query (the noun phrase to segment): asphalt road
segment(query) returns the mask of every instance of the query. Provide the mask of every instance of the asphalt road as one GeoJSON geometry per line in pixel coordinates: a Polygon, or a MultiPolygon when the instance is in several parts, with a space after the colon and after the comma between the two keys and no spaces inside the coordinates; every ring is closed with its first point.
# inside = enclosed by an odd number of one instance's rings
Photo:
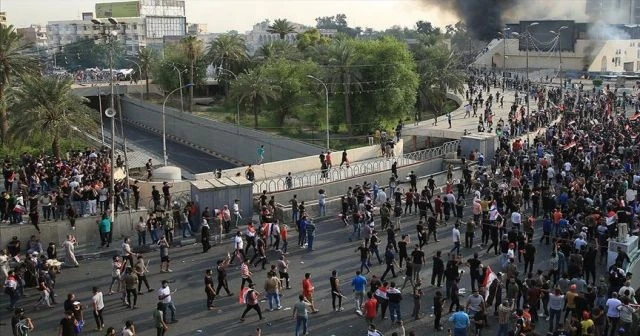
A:
{"type": "MultiPolygon", "coordinates": [[[[226,161],[212,156],[208,154],[167,138],[167,154],[170,162],[193,174],[200,173],[210,172],[216,169],[227,169],[236,167],[237,166],[226,161]]],[[[125,122],[123,125],[128,144],[133,144],[151,153],[155,153],[156,157],[162,158],[162,137],[155,133],[134,126],[125,122]]],[[[105,123],[105,132],[110,132],[110,123],[105,123]]],[[[119,123],[115,127],[119,131],[119,123]]],[[[166,127],[170,127],[169,123],[166,127]]]]}
{"type": "MultiPolygon", "coordinates": [[[[237,322],[245,305],[239,305],[237,295],[240,284],[239,270],[235,267],[229,268],[229,286],[236,295],[232,297],[222,295],[214,301],[217,309],[210,312],[206,308],[203,281],[203,275],[206,268],[215,268],[215,262],[233,248],[231,240],[215,246],[206,254],[202,254],[200,245],[171,249],[172,265],[174,272],[168,275],[159,273],[159,252],[150,253],[147,257],[150,261],[150,273],[148,278],[153,288],[158,288],[162,279],[172,280],[171,288],[178,291],[172,296],[177,308],[178,323],[170,325],[168,335],[253,335],[258,327],[263,329],[263,335],[293,335],[295,325],[290,308],[296,302],[304,272],[310,272],[316,289],[316,302],[320,313],[310,315],[310,335],[327,336],[366,335],[366,322],[354,313],[354,305],[350,283],[359,264],[359,255],[353,251],[359,243],[347,241],[352,227],[345,228],[334,216],[318,223],[315,251],[309,253],[296,246],[297,234],[294,229],[289,232],[289,252],[291,283],[292,289],[284,291],[281,304],[286,310],[267,312],[268,303],[264,302],[260,304],[266,319],[260,322],[254,311],[249,313],[244,323],[237,322]],[[343,302],[346,310],[342,312],[332,312],[328,278],[332,269],[338,270],[343,292],[348,298],[343,302]]],[[[67,292],[74,292],[83,304],[90,303],[90,287],[97,284],[106,294],[110,280],[110,258],[82,261],[79,268],[65,269],[59,277],[57,287],[59,304],[53,309],[36,311],[31,308],[37,299],[38,293],[35,289],[27,289],[29,296],[20,303],[35,321],[36,329],[31,335],[51,335],[62,317],[62,304],[67,292]]],[[[138,299],[139,310],[127,310],[120,301],[119,295],[106,296],[105,324],[120,329],[128,318],[137,323],[137,335],[146,336],[156,335],[151,323],[151,314],[157,300],[154,293],[146,293],[138,299]]],[[[410,293],[410,289],[406,289],[401,309],[407,332],[414,329],[421,336],[433,330],[432,303],[436,288],[429,285],[432,264],[428,263],[421,274],[425,285],[422,306],[423,318],[415,322],[410,316],[413,302],[410,293]]],[[[424,249],[429,261],[436,250],[442,250],[445,257],[451,246],[451,224],[439,229],[439,243],[429,243],[424,249]]],[[[463,257],[468,260],[477,251],[484,265],[490,265],[495,272],[502,270],[493,254],[485,255],[477,238],[474,248],[462,249],[463,257]]],[[[534,269],[546,269],[550,248],[537,245],[538,251],[534,269]]],[[[412,241],[417,241],[415,234],[416,215],[409,215],[402,220],[402,233],[410,233],[412,241]]],[[[257,290],[262,290],[266,272],[258,269],[252,269],[257,290]]],[[[376,323],[379,329],[388,336],[395,330],[388,319],[376,323]]],[[[6,295],[2,295],[0,306],[0,321],[8,322],[6,295]]],[[[469,272],[467,268],[459,287],[470,288],[469,272]]],[[[88,332],[95,326],[90,310],[85,315],[88,332]]],[[[494,335],[496,320],[490,316],[491,329],[483,331],[487,335],[494,335]]],[[[369,275],[380,274],[384,271],[384,266],[376,264],[369,275]]],[[[546,331],[547,324],[543,317],[537,330],[546,331]]],[[[6,325],[0,328],[0,335],[10,335],[6,325]]],[[[273,262],[277,257],[276,252],[270,251],[268,257],[273,262]]],[[[387,278],[391,281],[403,282],[403,275],[399,274],[397,279],[387,278]]],[[[434,332],[438,335],[446,335],[447,322],[445,322],[445,332],[434,332]]],[[[85,334],[100,335],[96,331],[85,334]]],[[[466,208],[466,215],[470,216],[470,210],[466,208]]],[[[461,304],[465,304],[465,299],[461,297],[461,304]]],[[[387,241],[381,234],[381,241],[387,241]]]]}

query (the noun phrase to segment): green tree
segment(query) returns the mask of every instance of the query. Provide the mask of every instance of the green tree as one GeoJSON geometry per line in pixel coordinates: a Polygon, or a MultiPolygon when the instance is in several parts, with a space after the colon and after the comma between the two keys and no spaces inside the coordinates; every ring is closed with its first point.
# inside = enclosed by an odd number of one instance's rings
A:
{"type": "Polygon", "coordinates": [[[0,25],[0,144],[5,145],[7,141],[9,126],[9,119],[8,104],[9,100],[5,96],[12,86],[16,78],[20,78],[25,75],[38,72],[38,66],[36,60],[27,54],[28,50],[30,49],[30,45],[24,42],[21,37],[11,25],[0,25]]]}
{"type": "Polygon", "coordinates": [[[183,85],[187,84],[192,77],[193,79],[193,84],[197,85],[203,82],[206,77],[206,68],[208,65],[203,57],[197,59],[194,63],[193,72],[191,72],[191,63],[186,50],[181,43],[166,46],[164,50],[164,57],[163,61],[154,63],[152,67],[152,71],[154,82],[158,84],[166,91],[170,91],[180,86],[178,72],[179,70],[183,81],[183,85]]]}
{"type": "Polygon", "coordinates": [[[260,68],[256,69],[250,69],[239,75],[237,80],[234,81],[231,86],[231,96],[235,99],[243,103],[251,106],[254,117],[254,128],[258,128],[258,116],[261,110],[262,105],[268,104],[271,100],[278,99],[280,95],[280,88],[271,81],[268,77],[264,75],[260,68]]]}
{"type": "Polygon", "coordinates": [[[464,92],[464,84],[466,80],[466,76],[462,68],[456,55],[442,44],[434,44],[436,45],[427,46],[416,54],[419,59],[417,68],[420,77],[419,95],[421,110],[425,110],[426,106],[430,106],[434,109],[437,124],[437,117],[443,114],[446,103],[446,94],[448,89],[458,93],[464,92]]]}
{"type": "Polygon", "coordinates": [[[209,43],[207,50],[207,58],[217,67],[228,69],[238,70],[237,66],[243,63],[248,59],[247,48],[244,38],[236,33],[228,33],[220,35],[209,43]]]}
{"type": "Polygon", "coordinates": [[[294,45],[288,41],[284,40],[277,40],[273,41],[270,41],[264,44],[257,50],[255,55],[257,59],[266,60],[277,58],[284,58],[290,60],[297,60],[301,59],[301,55],[294,45]]]}
{"type": "Polygon", "coordinates": [[[286,19],[277,19],[268,27],[267,32],[273,34],[278,34],[281,40],[284,40],[287,34],[295,32],[295,30],[292,24],[286,19]]]}
{"type": "Polygon", "coordinates": [[[355,66],[357,58],[355,47],[354,48],[355,40],[344,39],[342,40],[334,40],[328,47],[329,63],[327,67],[326,75],[333,92],[340,96],[343,101],[343,110],[349,136],[353,134],[353,128],[350,95],[361,89],[359,82],[359,73],[360,67],[355,66]]]}
{"type": "Polygon", "coordinates": [[[318,29],[314,28],[297,34],[296,38],[297,42],[297,49],[303,52],[309,48],[314,47],[320,45],[325,45],[329,43],[329,38],[322,36],[318,29]]]}
{"type": "Polygon", "coordinates": [[[37,135],[51,139],[51,148],[55,157],[60,157],[60,140],[65,137],[72,137],[74,130],[78,129],[91,133],[97,131],[96,122],[91,116],[92,110],[84,103],[88,100],[71,92],[73,81],[59,77],[30,76],[24,78],[20,90],[16,90],[16,98],[17,102],[14,108],[23,112],[14,118],[10,129],[14,137],[21,139],[28,139],[34,135],[37,135]]]}
{"type": "Polygon", "coordinates": [[[416,94],[418,86],[418,76],[416,72],[416,66],[411,53],[404,41],[399,41],[392,37],[385,37],[373,40],[356,40],[354,46],[358,64],[367,65],[360,68],[359,73],[360,79],[359,83],[360,91],[354,92],[351,99],[354,129],[360,134],[370,131],[375,127],[388,128],[395,124],[398,120],[413,115],[416,99],[416,94]]]}
{"type": "Polygon", "coordinates": [[[351,37],[356,37],[363,30],[357,28],[355,29],[348,26],[347,17],[345,14],[337,14],[334,16],[328,16],[320,17],[316,18],[316,28],[321,29],[336,29],[340,33],[344,34],[351,37]]]}
{"type": "Polygon", "coordinates": [[[273,118],[278,126],[283,126],[288,116],[297,116],[301,106],[305,103],[309,101],[313,83],[308,79],[307,75],[312,75],[317,73],[318,69],[317,64],[311,61],[292,62],[282,58],[277,58],[271,60],[264,64],[260,70],[262,74],[268,78],[271,83],[279,88],[277,98],[271,100],[269,106],[273,111],[273,118]]]}
{"type": "MultiPolygon", "coordinates": [[[[217,36],[218,37],[209,43],[207,50],[207,59],[216,67],[223,68],[238,73],[243,69],[245,63],[248,59],[247,47],[244,38],[236,33],[228,33],[217,36]]],[[[228,95],[229,89],[229,73],[223,71],[219,73],[218,80],[221,81],[225,90],[225,95],[228,95]]]]}
{"type": "Polygon", "coordinates": [[[141,68],[144,73],[139,75],[144,75],[146,90],[146,94],[148,98],[149,95],[149,73],[153,63],[155,59],[154,50],[149,47],[144,47],[137,52],[137,58],[141,68]]]}
{"type": "Polygon", "coordinates": [[[187,36],[181,40],[181,45],[184,49],[185,55],[188,61],[189,65],[189,82],[193,84],[189,88],[189,101],[188,108],[189,112],[192,112],[193,105],[194,91],[193,93],[195,82],[194,84],[195,77],[195,69],[196,63],[203,59],[204,49],[203,42],[199,40],[194,36],[187,36]]]}

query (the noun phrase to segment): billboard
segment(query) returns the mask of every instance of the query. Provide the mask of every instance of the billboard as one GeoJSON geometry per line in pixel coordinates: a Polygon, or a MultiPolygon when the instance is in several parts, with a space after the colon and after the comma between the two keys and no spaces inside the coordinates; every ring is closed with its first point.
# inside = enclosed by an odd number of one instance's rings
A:
{"type": "Polygon", "coordinates": [[[128,1],[126,2],[97,3],[96,2],[95,9],[96,18],[107,18],[112,17],[116,18],[129,17],[140,17],[140,5],[139,1],[128,1]]]}

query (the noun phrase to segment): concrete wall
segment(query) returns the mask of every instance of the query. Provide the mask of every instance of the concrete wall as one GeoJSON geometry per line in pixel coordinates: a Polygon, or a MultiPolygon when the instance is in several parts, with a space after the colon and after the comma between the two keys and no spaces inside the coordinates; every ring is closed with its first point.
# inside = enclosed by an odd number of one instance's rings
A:
{"type": "MultiPolygon", "coordinates": [[[[319,186],[279,192],[270,194],[275,196],[276,202],[281,204],[285,207],[289,207],[288,201],[293,198],[294,193],[300,201],[305,201],[305,204],[316,206],[318,189],[324,189],[326,194],[329,199],[339,199],[339,197],[346,194],[348,187],[358,184],[362,185],[365,181],[371,183],[377,180],[381,185],[386,186],[391,175],[390,171],[385,171],[366,175],[346,180],[328,183],[319,186]]],[[[431,175],[443,170],[444,158],[439,158],[412,165],[404,166],[398,168],[399,180],[406,182],[405,177],[413,170],[419,176],[431,175]]],[[[402,186],[408,188],[408,183],[402,186]]]]}
{"type": "MultiPolygon", "coordinates": [[[[321,188],[327,192],[328,198],[326,205],[326,212],[328,216],[337,216],[341,210],[341,205],[340,196],[345,195],[348,187],[357,184],[361,184],[365,181],[372,182],[377,179],[382,186],[387,186],[390,173],[385,172],[372,174],[367,176],[348,180],[349,184],[343,183],[339,183],[323,185],[321,188]]],[[[292,198],[293,194],[298,194],[298,201],[305,201],[306,208],[311,217],[318,217],[317,192],[321,187],[300,189],[295,192],[284,192],[275,194],[276,202],[281,204],[276,211],[276,217],[286,223],[291,223],[291,208],[287,201],[292,198]]],[[[435,181],[437,186],[442,186],[446,184],[446,167],[443,167],[451,161],[439,158],[425,162],[399,168],[398,174],[401,180],[412,170],[418,175],[418,181],[417,185],[418,189],[422,189],[427,183],[428,177],[433,175],[435,181]]],[[[459,167],[454,169],[454,179],[458,179],[462,178],[462,172],[459,167]]],[[[408,190],[410,186],[406,180],[398,187],[408,190]]],[[[387,196],[389,198],[388,190],[386,188],[387,196]]],[[[440,191],[436,188],[436,195],[440,191]]]]}
{"type": "MultiPolygon", "coordinates": [[[[181,139],[192,144],[197,145],[243,164],[256,162],[256,149],[261,145],[265,145],[265,161],[269,162],[285,160],[306,156],[319,154],[322,148],[298,141],[256,130],[237,126],[181,112],[172,108],[166,108],[165,114],[167,135],[181,139]]],[[[125,119],[143,125],[156,131],[162,131],[162,108],[163,107],[124,97],[122,101],[122,111],[125,119]]]]}
{"type": "MultiPolygon", "coordinates": [[[[575,52],[562,51],[563,69],[568,70],[582,70],[591,66],[592,62],[597,62],[599,69],[600,60],[595,58],[596,55],[604,45],[604,41],[588,40],[577,40],[575,46],[575,52]],[[584,60],[588,60],[587,64],[584,60]]],[[[506,69],[524,69],[526,66],[526,51],[519,49],[519,39],[506,39],[506,69]]],[[[529,51],[529,69],[546,69],[553,68],[558,69],[560,65],[559,57],[557,53],[538,52],[529,51]]],[[[505,46],[502,39],[500,42],[495,44],[493,48],[479,57],[474,64],[474,66],[490,68],[493,62],[497,68],[503,68],[503,55],[505,46]]]]}
{"type": "MultiPolygon", "coordinates": [[[[264,180],[283,176],[290,172],[294,175],[301,172],[320,170],[319,154],[323,151],[320,149],[316,154],[299,158],[266,163],[255,169],[256,175],[256,180],[264,180]]],[[[347,151],[347,155],[351,163],[381,157],[380,146],[375,145],[352,149],[347,151]]],[[[238,173],[243,175],[247,167],[239,167],[221,171],[223,176],[230,177],[234,176],[238,173]]],[[[339,166],[342,156],[342,151],[331,152],[332,165],[339,166]]],[[[403,155],[403,141],[401,140],[394,148],[394,154],[399,156],[403,155]]],[[[212,178],[209,173],[195,174],[195,179],[205,179],[212,178]]]]}
{"type": "MultiPolygon", "coordinates": [[[[13,236],[17,236],[25,247],[31,235],[35,235],[39,237],[45,250],[49,242],[54,242],[59,245],[65,240],[67,234],[71,234],[75,235],[80,245],[86,245],[95,246],[100,244],[100,239],[98,229],[97,221],[100,217],[95,216],[91,217],[79,218],[76,221],[76,230],[71,230],[68,220],[56,222],[46,222],[39,225],[41,231],[40,235],[31,224],[17,225],[9,225],[3,224],[0,228],[0,245],[4,249],[13,236]]],[[[118,212],[112,227],[114,246],[119,246],[118,240],[125,236],[129,236],[133,237],[136,234],[134,228],[137,223],[140,216],[146,217],[147,213],[146,211],[132,211],[131,216],[126,212],[118,212]]],[[[59,250],[59,253],[64,253],[59,250]]]]}

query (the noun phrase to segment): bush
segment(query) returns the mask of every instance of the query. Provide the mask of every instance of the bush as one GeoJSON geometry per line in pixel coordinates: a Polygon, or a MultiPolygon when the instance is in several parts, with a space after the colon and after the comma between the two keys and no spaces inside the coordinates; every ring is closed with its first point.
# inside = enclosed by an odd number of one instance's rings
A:
{"type": "Polygon", "coordinates": [[[604,82],[600,79],[594,79],[592,82],[593,85],[597,87],[601,86],[603,83],[604,82]]]}

